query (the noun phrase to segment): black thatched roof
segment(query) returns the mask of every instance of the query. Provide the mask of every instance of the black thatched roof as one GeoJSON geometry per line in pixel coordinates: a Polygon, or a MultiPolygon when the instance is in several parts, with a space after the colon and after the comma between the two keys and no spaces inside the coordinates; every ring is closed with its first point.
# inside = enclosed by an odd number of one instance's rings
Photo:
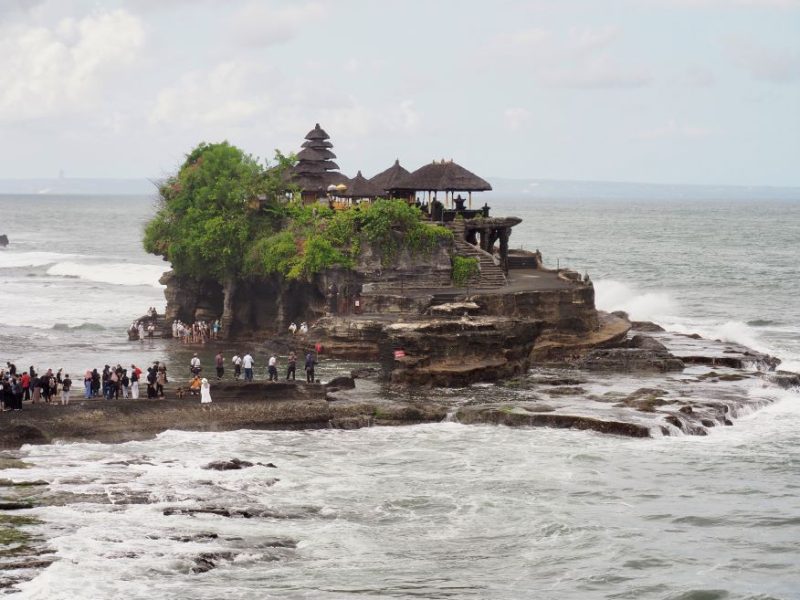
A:
{"type": "Polygon", "coordinates": [[[326,194],[330,185],[337,185],[341,183],[349,184],[349,180],[344,174],[331,171],[327,171],[319,173],[290,173],[287,180],[296,185],[302,191],[316,193],[322,195],[326,194]]]}
{"type": "Polygon", "coordinates": [[[298,160],[324,160],[336,158],[336,155],[330,150],[323,148],[320,149],[311,147],[307,147],[296,154],[298,160]]]}
{"type": "Polygon", "coordinates": [[[305,136],[305,140],[325,140],[329,139],[329,136],[320,126],[318,122],[312,130],[305,136]]]}
{"type": "Polygon", "coordinates": [[[352,198],[376,198],[384,194],[384,190],[374,184],[369,180],[363,177],[361,171],[358,171],[357,175],[347,183],[347,190],[336,195],[352,198]]]}
{"type": "Polygon", "coordinates": [[[317,173],[327,171],[339,170],[339,166],[335,162],[328,160],[318,161],[304,160],[299,162],[294,166],[294,170],[299,173],[303,173],[307,172],[312,173],[317,173]]]}
{"type": "Polygon", "coordinates": [[[326,140],[310,140],[302,143],[301,146],[302,148],[325,149],[334,147],[332,143],[326,140]]]}
{"type": "Polygon", "coordinates": [[[395,189],[394,185],[399,181],[409,176],[410,172],[401,166],[398,158],[393,165],[387,169],[375,175],[369,181],[376,186],[385,192],[392,189],[395,189]]]}
{"type": "Polygon", "coordinates": [[[391,189],[396,190],[423,191],[487,191],[492,189],[488,182],[452,161],[435,162],[425,165],[407,176],[394,183],[391,189]]]}
{"type": "Polygon", "coordinates": [[[330,149],[334,146],[328,140],[329,136],[318,124],[305,136],[306,141],[302,145],[301,151],[297,154],[298,162],[291,170],[289,180],[300,188],[304,192],[325,194],[329,185],[349,182],[347,177],[337,172],[339,167],[332,159],[337,157],[330,149]]]}

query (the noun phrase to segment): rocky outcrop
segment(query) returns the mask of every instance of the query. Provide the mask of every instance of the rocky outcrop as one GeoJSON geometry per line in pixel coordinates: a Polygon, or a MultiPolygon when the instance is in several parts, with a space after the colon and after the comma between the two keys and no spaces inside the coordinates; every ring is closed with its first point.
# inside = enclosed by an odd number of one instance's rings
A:
{"type": "Polygon", "coordinates": [[[653,371],[657,372],[680,371],[685,368],[684,362],[670,353],[664,345],[652,338],[641,335],[635,335],[620,347],[592,350],[577,363],[578,368],[594,371],[632,372],[653,371]]]}
{"type": "Polygon", "coordinates": [[[387,326],[385,332],[392,347],[401,350],[405,355],[396,359],[390,380],[395,383],[454,387],[467,385],[479,381],[492,381],[512,377],[526,372],[530,364],[530,354],[541,327],[541,322],[493,317],[473,317],[456,320],[434,319],[397,323],[387,326]]]}

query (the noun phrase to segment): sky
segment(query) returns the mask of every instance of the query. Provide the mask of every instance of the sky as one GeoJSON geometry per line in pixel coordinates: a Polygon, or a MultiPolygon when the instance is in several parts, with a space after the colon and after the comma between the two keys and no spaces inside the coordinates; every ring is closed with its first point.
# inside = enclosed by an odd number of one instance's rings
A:
{"type": "Polygon", "coordinates": [[[159,178],[174,172],[196,143],[226,140],[261,158],[299,150],[305,134],[318,122],[330,134],[341,170],[351,177],[359,170],[369,177],[398,159],[411,170],[435,159],[452,159],[483,177],[502,177],[668,183],[798,186],[800,175],[800,0],[316,0],[0,0],[0,178],[68,177],[159,178]]]}

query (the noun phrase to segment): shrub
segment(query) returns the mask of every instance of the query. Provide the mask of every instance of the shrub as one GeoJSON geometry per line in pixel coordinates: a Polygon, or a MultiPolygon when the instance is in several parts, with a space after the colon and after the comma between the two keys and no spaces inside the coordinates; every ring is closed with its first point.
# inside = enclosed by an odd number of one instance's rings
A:
{"type": "Polygon", "coordinates": [[[465,286],[468,281],[479,274],[479,262],[477,258],[473,257],[468,257],[454,256],[452,263],[452,280],[454,284],[459,287],[465,286]]]}

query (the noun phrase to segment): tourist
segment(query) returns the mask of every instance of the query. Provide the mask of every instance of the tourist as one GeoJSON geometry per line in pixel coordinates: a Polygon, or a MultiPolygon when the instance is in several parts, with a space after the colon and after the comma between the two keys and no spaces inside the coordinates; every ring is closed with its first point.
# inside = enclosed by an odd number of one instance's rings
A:
{"type": "Polygon", "coordinates": [[[147,399],[154,399],[156,396],[157,369],[153,366],[154,367],[148,367],[147,372],[147,399]]]}
{"type": "Polygon", "coordinates": [[[278,382],[277,359],[274,354],[268,359],[268,379],[270,382],[274,381],[278,382]]]}
{"type": "Polygon", "coordinates": [[[212,401],[210,391],[210,385],[207,379],[203,377],[201,385],[201,403],[211,403],[212,401]]]}
{"type": "Polygon", "coordinates": [[[130,378],[131,398],[138,401],[140,392],[139,387],[139,381],[141,370],[136,367],[132,363],[131,368],[132,370],[130,378]]]}
{"type": "Polygon", "coordinates": [[[292,322],[289,326],[289,332],[294,336],[297,330],[297,326],[295,322],[292,322]]]}
{"type": "Polygon", "coordinates": [[[291,351],[288,356],[287,371],[286,379],[287,381],[291,378],[294,382],[295,378],[296,368],[296,355],[294,351],[291,351]]]}
{"type": "Polygon", "coordinates": [[[232,358],[232,362],[234,366],[234,378],[239,379],[241,375],[242,363],[242,359],[237,352],[232,358]]]}
{"type": "Polygon", "coordinates": [[[199,396],[202,382],[199,375],[195,375],[190,383],[189,390],[189,394],[193,396],[199,396]]]}
{"type": "Polygon", "coordinates": [[[30,388],[31,378],[27,371],[24,371],[19,381],[23,392],[23,399],[26,401],[30,400],[30,388]]]}
{"type": "Polygon", "coordinates": [[[92,374],[91,370],[87,369],[84,376],[84,397],[87,399],[91,398],[92,394],[92,374]]]}
{"type": "Polygon", "coordinates": [[[130,379],[127,374],[127,370],[123,369],[121,378],[120,382],[122,389],[123,399],[128,399],[129,395],[130,379]]]}
{"type": "Polygon", "coordinates": [[[220,350],[215,357],[215,362],[217,378],[220,380],[223,378],[224,372],[224,359],[223,355],[220,350]]]}
{"type": "Polygon", "coordinates": [[[31,401],[33,405],[41,401],[41,395],[42,385],[41,378],[37,375],[32,378],[32,384],[33,393],[31,401]]]}
{"type": "Polygon", "coordinates": [[[194,353],[193,357],[190,362],[190,372],[194,375],[200,374],[201,368],[201,363],[197,353],[194,353]]]}
{"type": "Polygon", "coordinates": [[[315,364],[316,362],[312,353],[313,352],[308,352],[305,358],[305,370],[307,377],[307,383],[314,383],[315,379],[315,364]]]}
{"type": "Polygon", "coordinates": [[[300,333],[303,335],[307,334],[308,330],[308,326],[306,322],[302,322],[300,326],[300,333]]]}
{"type": "Polygon", "coordinates": [[[11,392],[13,403],[13,409],[17,411],[22,411],[22,398],[23,398],[21,385],[17,378],[12,378],[11,383],[11,392]]]}
{"type": "Polygon", "coordinates": [[[61,405],[67,405],[69,404],[72,381],[67,373],[62,381],[61,398],[61,405]]]}
{"type": "Polygon", "coordinates": [[[165,398],[164,387],[167,383],[166,370],[160,368],[157,361],[154,366],[156,373],[156,396],[159,398],[165,398]]]}
{"type": "Polygon", "coordinates": [[[254,362],[253,358],[248,351],[242,359],[242,365],[244,369],[245,381],[253,381],[253,368],[254,362]]]}
{"type": "Polygon", "coordinates": [[[145,330],[144,326],[142,322],[139,322],[138,327],[138,335],[140,342],[144,341],[145,334],[145,330]]]}
{"type": "Polygon", "coordinates": [[[91,383],[92,395],[93,397],[97,397],[100,395],[101,383],[101,378],[99,373],[96,368],[92,370],[92,385],[91,383]]]}

